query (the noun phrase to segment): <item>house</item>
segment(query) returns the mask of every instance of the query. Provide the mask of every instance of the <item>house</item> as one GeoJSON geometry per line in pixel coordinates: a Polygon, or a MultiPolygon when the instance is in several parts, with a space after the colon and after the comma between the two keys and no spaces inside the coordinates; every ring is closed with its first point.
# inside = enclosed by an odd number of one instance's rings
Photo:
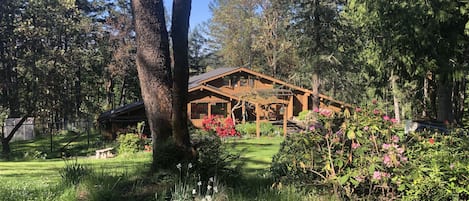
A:
{"type": "MultiPolygon", "coordinates": [[[[257,137],[260,133],[260,122],[265,121],[283,121],[284,135],[286,134],[286,129],[287,121],[297,115],[304,110],[312,110],[312,91],[308,89],[302,88],[264,74],[242,67],[237,68],[218,68],[208,72],[195,76],[193,76],[189,79],[188,116],[195,127],[202,127],[202,123],[205,117],[213,115],[225,117],[232,116],[236,122],[255,121],[257,124],[257,137]]],[[[122,124],[137,120],[141,121],[144,114],[143,102],[136,103],[103,113],[98,120],[105,123],[113,122],[122,124]]],[[[330,97],[320,94],[320,108],[325,108],[334,111],[340,111],[346,107],[350,107],[346,103],[334,100],[330,97]]]]}

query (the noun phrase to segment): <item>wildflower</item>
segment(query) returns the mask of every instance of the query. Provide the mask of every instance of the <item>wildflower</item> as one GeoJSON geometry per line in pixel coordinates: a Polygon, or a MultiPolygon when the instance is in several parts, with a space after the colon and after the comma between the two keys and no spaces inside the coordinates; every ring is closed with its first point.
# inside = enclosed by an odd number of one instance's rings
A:
{"type": "Polygon", "coordinates": [[[402,162],[404,163],[408,161],[408,158],[403,156],[400,156],[401,163],[402,162]]]}
{"type": "Polygon", "coordinates": [[[178,163],[176,166],[180,171],[182,166],[181,164],[182,163],[178,163]]]}
{"type": "Polygon", "coordinates": [[[213,189],[214,193],[218,193],[218,189],[217,186],[214,186],[213,189]]]}
{"type": "Polygon", "coordinates": [[[341,129],[339,130],[335,133],[335,134],[339,136],[339,137],[343,135],[344,133],[345,132],[341,129]]]}
{"type": "Polygon", "coordinates": [[[436,141],[432,138],[430,138],[429,141],[430,144],[434,144],[435,142],[436,141]]]}
{"type": "Polygon", "coordinates": [[[314,112],[318,113],[319,111],[319,107],[318,109],[317,107],[313,109],[313,113],[314,112]]]}
{"type": "Polygon", "coordinates": [[[351,149],[356,149],[360,147],[361,145],[358,143],[353,142],[351,146],[353,148],[351,149]]]}
{"type": "Polygon", "coordinates": [[[397,119],[393,118],[391,118],[390,121],[394,124],[398,122],[397,119]]]}
{"type": "Polygon", "coordinates": [[[364,131],[368,131],[369,129],[368,125],[367,127],[366,125],[363,129],[364,131]]]}
{"type": "Polygon", "coordinates": [[[212,189],[212,186],[211,185],[207,185],[207,189],[210,190],[212,189]]]}
{"type": "Polygon", "coordinates": [[[396,149],[399,154],[403,154],[404,152],[404,148],[398,148],[396,149]]]}
{"type": "Polygon", "coordinates": [[[193,167],[191,162],[190,164],[189,162],[188,167],[188,169],[191,169],[193,167]]]}
{"type": "Polygon", "coordinates": [[[392,136],[392,140],[394,143],[398,143],[400,139],[399,138],[398,136],[394,135],[392,136]]]}
{"type": "Polygon", "coordinates": [[[454,168],[454,163],[451,163],[450,165],[450,169],[453,170],[454,168]]]}
{"type": "Polygon", "coordinates": [[[315,130],[315,126],[313,125],[309,127],[309,129],[310,131],[314,131],[315,130]]]}
{"type": "Polygon", "coordinates": [[[202,182],[200,181],[196,184],[199,186],[203,185],[202,184],[202,182]]]}
{"type": "Polygon", "coordinates": [[[390,119],[390,117],[386,115],[384,116],[383,117],[384,122],[385,121],[389,121],[390,119]]]}
{"type": "Polygon", "coordinates": [[[197,192],[196,189],[192,189],[192,195],[196,195],[197,192]]]}
{"type": "Polygon", "coordinates": [[[374,115],[376,115],[380,114],[380,111],[376,109],[374,109],[373,112],[374,115]]]}
{"type": "Polygon", "coordinates": [[[209,180],[210,182],[214,182],[214,178],[212,177],[210,177],[209,180]]]}
{"type": "Polygon", "coordinates": [[[363,110],[359,107],[358,107],[356,108],[355,109],[356,112],[361,112],[363,110]]]}
{"type": "Polygon", "coordinates": [[[371,101],[373,102],[371,103],[376,105],[377,104],[377,100],[375,99],[374,99],[371,101]]]}

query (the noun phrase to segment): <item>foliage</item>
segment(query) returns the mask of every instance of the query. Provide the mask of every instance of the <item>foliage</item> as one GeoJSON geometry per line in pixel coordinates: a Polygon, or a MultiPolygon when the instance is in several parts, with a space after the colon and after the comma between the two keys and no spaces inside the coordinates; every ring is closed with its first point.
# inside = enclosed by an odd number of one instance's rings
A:
{"type": "Polygon", "coordinates": [[[81,182],[84,178],[92,173],[92,169],[89,168],[82,164],[78,163],[77,159],[71,161],[65,160],[64,159],[65,165],[59,172],[62,179],[62,182],[66,185],[76,185],[81,182]]]}
{"type": "MultiPolygon", "coordinates": [[[[272,123],[268,122],[261,122],[260,125],[260,135],[263,136],[277,136],[284,131],[281,128],[273,125],[272,123]]],[[[240,135],[245,136],[255,136],[256,134],[256,130],[257,128],[256,123],[248,122],[250,123],[237,124],[235,127],[238,132],[239,130],[240,135]]]]}
{"type": "Polygon", "coordinates": [[[145,142],[139,135],[132,133],[128,133],[126,134],[122,134],[118,136],[117,140],[119,144],[119,148],[118,150],[120,154],[131,153],[135,153],[139,151],[144,149],[144,146],[145,142]]]}
{"type": "Polygon", "coordinates": [[[468,156],[469,152],[469,139],[466,130],[457,129],[449,133],[430,132],[412,133],[407,140],[407,154],[409,161],[408,165],[402,169],[402,173],[393,177],[394,182],[399,183],[399,190],[403,195],[402,199],[409,200],[420,200],[424,199],[439,200],[465,200],[469,199],[469,165],[469,160],[468,156]]]}
{"type": "Polygon", "coordinates": [[[239,136],[239,132],[236,131],[234,123],[231,117],[227,117],[227,118],[223,120],[222,117],[218,116],[210,115],[212,116],[205,117],[202,122],[203,128],[206,131],[210,131],[215,132],[218,136],[223,137],[232,137],[239,136]]]}
{"type": "Polygon", "coordinates": [[[211,177],[215,176],[222,181],[229,181],[230,179],[238,177],[240,174],[240,167],[242,166],[242,162],[243,161],[239,160],[241,155],[236,153],[230,153],[225,144],[221,141],[220,137],[210,132],[202,135],[191,135],[192,143],[196,150],[198,155],[197,156],[196,161],[194,161],[194,171],[200,175],[200,179],[207,180],[211,177]]]}
{"type": "Polygon", "coordinates": [[[396,120],[384,114],[374,103],[371,108],[356,108],[352,115],[347,109],[342,114],[334,115],[318,114],[319,121],[309,127],[309,131],[289,136],[281,146],[279,153],[274,156],[271,170],[274,177],[278,183],[296,183],[302,185],[316,185],[334,192],[337,197],[346,197],[350,199],[364,198],[371,199],[394,199],[398,198],[413,199],[421,199],[427,195],[426,199],[441,199],[445,200],[454,198],[465,199],[468,195],[467,190],[467,165],[469,161],[465,156],[468,152],[466,135],[457,132],[446,134],[433,133],[429,135],[424,133],[416,133],[406,136],[396,123],[396,120]]]}

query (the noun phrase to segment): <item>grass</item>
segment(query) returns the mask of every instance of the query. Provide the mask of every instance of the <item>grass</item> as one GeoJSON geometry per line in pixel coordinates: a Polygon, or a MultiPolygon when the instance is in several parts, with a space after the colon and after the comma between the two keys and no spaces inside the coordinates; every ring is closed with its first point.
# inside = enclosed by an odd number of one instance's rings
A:
{"type": "MultiPolygon", "coordinates": [[[[59,172],[65,165],[64,160],[51,157],[60,155],[58,148],[50,153],[50,138],[44,137],[32,141],[14,142],[11,147],[18,157],[15,161],[0,162],[0,201],[19,200],[75,200],[83,194],[80,189],[85,187],[67,188],[60,186],[61,178],[59,172]],[[36,152],[46,153],[48,159],[20,160],[20,154],[36,152]]],[[[93,159],[94,150],[110,145],[99,144],[99,134],[90,135],[90,144],[88,148],[88,137],[83,135],[69,145],[69,151],[80,157],[76,158],[77,162],[93,169],[97,174],[88,181],[87,195],[90,200],[104,200],[103,196],[113,196],[113,200],[152,200],[154,194],[164,181],[164,177],[147,179],[144,173],[148,168],[151,162],[151,153],[142,152],[132,155],[106,159],[93,159]],[[108,186],[105,188],[96,188],[96,186],[108,186]]],[[[224,141],[231,151],[242,153],[242,158],[245,163],[242,170],[244,176],[241,180],[240,185],[227,190],[230,200],[299,200],[299,196],[307,194],[291,188],[281,192],[270,188],[272,182],[266,174],[269,170],[272,157],[278,150],[283,138],[262,137],[249,139],[228,139],[224,141]]],[[[69,142],[70,138],[76,136],[71,134],[64,134],[53,137],[53,147],[60,147],[69,142]]]]}

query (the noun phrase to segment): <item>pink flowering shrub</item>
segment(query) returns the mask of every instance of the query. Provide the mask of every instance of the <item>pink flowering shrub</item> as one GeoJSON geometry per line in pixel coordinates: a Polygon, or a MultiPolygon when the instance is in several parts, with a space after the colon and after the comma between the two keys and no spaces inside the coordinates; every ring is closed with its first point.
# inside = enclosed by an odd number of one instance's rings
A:
{"type": "Polygon", "coordinates": [[[324,112],[319,109],[313,110],[317,115],[317,122],[309,126],[307,131],[297,134],[288,136],[282,144],[278,153],[274,156],[271,169],[273,177],[280,183],[294,183],[315,186],[325,191],[333,192],[337,197],[352,200],[362,199],[367,200],[391,200],[395,199],[416,200],[469,200],[469,136],[459,131],[446,134],[436,133],[416,133],[405,135],[402,127],[398,124],[397,120],[387,115],[375,103],[369,108],[357,108],[340,113],[324,112]]]}

